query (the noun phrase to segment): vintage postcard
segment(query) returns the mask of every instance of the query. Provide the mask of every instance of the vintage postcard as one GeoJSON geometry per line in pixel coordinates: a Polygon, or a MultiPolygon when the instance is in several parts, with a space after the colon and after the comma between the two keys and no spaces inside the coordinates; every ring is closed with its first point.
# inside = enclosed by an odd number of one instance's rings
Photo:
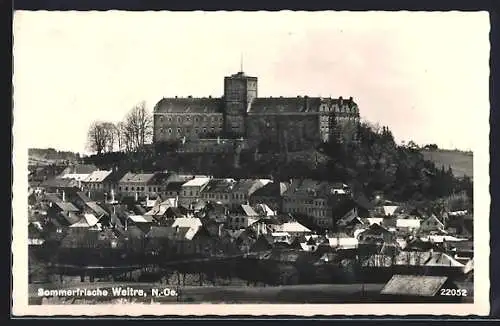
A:
{"type": "Polygon", "coordinates": [[[77,12],[19,11],[14,13],[13,242],[13,315],[71,315],[286,315],[309,316],[342,315],[487,315],[489,311],[489,17],[487,12],[121,12],[77,12]]]}

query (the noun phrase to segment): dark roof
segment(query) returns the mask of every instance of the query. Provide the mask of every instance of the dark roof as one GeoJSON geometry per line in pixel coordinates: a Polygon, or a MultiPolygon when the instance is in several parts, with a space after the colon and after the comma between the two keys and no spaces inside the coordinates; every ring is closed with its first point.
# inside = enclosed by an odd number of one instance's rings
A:
{"type": "Polygon", "coordinates": [[[310,112],[319,112],[319,107],[321,102],[320,98],[302,97],[277,97],[273,98],[256,98],[252,101],[249,112],[250,114],[254,113],[258,113],[277,114],[287,112],[287,113],[310,112]]]}
{"type": "Polygon", "coordinates": [[[250,205],[242,204],[243,205],[238,205],[234,210],[233,208],[232,213],[236,214],[240,214],[244,216],[253,217],[258,217],[259,215],[250,205]]]}
{"type": "Polygon", "coordinates": [[[191,113],[195,114],[208,113],[221,113],[224,106],[224,101],[220,98],[195,98],[190,97],[186,98],[164,98],[159,101],[154,108],[154,112],[171,113],[191,113]]]}
{"type": "Polygon", "coordinates": [[[58,194],[54,193],[45,193],[44,196],[44,200],[48,202],[52,202],[54,203],[61,202],[62,200],[62,199],[58,194]]]}
{"type": "Polygon", "coordinates": [[[80,199],[84,202],[87,203],[87,202],[91,202],[92,200],[83,192],[77,192],[76,195],[80,199]]]}
{"type": "Polygon", "coordinates": [[[40,186],[43,187],[64,188],[72,188],[77,186],[78,185],[76,181],[72,179],[51,178],[42,182],[40,186]]]}
{"type": "Polygon", "coordinates": [[[150,230],[147,234],[146,236],[149,238],[164,238],[172,240],[181,240],[185,239],[186,233],[191,229],[188,227],[181,227],[175,228],[177,227],[157,226],[152,226],[150,230]]]}
{"type": "Polygon", "coordinates": [[[73,204],[69,202],[64,202],[60,201],[55,203],[62,211],[69,212],[78,212],[79,210],[78,208],[73,205],[73,204]]]}
{"type": "Polygon", "coordinates": [[[103,215],[107,216],[109,215],[107,211],[105,210],[95,202],[86,202],[87,206],[95,213],[96,213],[98,217],[103,215]]]}
{"type": "Polygon", "coordinates": [[[78,222],[82,219],[82,216],[74,213],[65,211],[60,213],[66,222],[67,225],[72,225],[78,222]]]}
{"type": "Polygon", "coordinates": [[[258,180],[248,179],[242,179],[237,181],[233,188],[232,192],[237,192],[250,193],[250,191],[256,187],[259,183],[262,183],[258,180]]]}
{"type": "Polygon", "coordinates": [[[295,195],[302,196],[325,197],[329,197],[333,194],[332,189],[337,189],[334,183],[329,182],[325,181],[318,181],[310,179],[303,179],[299,180],[293,180],[292,184],[287,189],[284,194],[286,196],[295,195]]]}
{"type": "Polygon", "coordinates": [[[205,193],[208,192],[212,192],[221,193],[219,192],[227,193],[232,192],[233,187],[235,183],[235,182],[227,180],[228,179],[217,179],[213,178],[215,179],[210,179],[206,186],[200,191],[205,193]]]}
{"type": "Polygon", "coordinates": [[[182,185],[186,182],[184,181],[172,181],[167,184],[166,189],[167,193],[169,191],[180,191],[182,187],[182,185]]]}
{"type": "Polygon", "coordinates": [[[168,217],[176,217],[174,218],[181,217],[185,217],[186,212],[185,209],[183,209],[179,207],[168,207],[165,213],[168,217]]]}
{"type": "Polygon", "coordinates": [[[85,228],[70,228],[68,232],[64,238],[61,242],[61,247],[69,248],[88,247],[111,247],[111,241],[118,239],[112,230],[101,231],[97,231],[89,230],[85,228]]]}
{"type": "Polygon", "coordinates": [[[282,195],[286,190],[288,186],[288,184],[283,182],[277,183],[279,182],[270,182],[258,189],[252,194],[252,196],[273,197],[277,197],[282,195]]]}
{"type": "Polygon", "coordinates": [[[134,173],[128,172],[121,178],[119,182],[122,183],[138,183],[142,184],[146,183],[148,184],[153,181],[154,177],[155,177],[155,173],[134,173]]]}
{"type": "Polygon", "coordinates": [[[392,295],[418,296],[421,297],[434,297],[447,281],[449,277],[443,276],[425,276],[403,275],[394,275],[384,287],[381,292],[381,294],[392,295]]]}

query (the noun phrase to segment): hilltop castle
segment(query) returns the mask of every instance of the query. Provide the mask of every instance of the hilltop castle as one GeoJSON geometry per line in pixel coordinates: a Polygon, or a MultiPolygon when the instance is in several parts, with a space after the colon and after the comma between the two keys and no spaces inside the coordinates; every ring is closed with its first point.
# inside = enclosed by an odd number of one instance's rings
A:
{"type": "Polygon", "coordinates": [[[227,138],[231,139],[242,138],[255,145],[261,144],[286,146],[287,150],[295,150],[307,144],[331,141],[333,138],[340,142],[350,142],[355,140],[359,121],[359,112],[357,104],[352,99],[311,97],[306,96],[288,97],[276,97],[258,98],[258,78],[247,75],[242,71],[224,78],[224,95],[220,98],[194,98],[190,96],[186,98],[163,98],[154,106],[154,132],[153,139],[154,143],[159,143],[180,140],[191,142],[201,139],[227,138]]]}

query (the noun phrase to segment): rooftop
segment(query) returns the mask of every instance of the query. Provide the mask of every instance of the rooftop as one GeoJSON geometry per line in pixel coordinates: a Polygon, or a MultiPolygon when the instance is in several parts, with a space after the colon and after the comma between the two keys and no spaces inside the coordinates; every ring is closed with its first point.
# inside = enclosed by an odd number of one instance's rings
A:
{"type": "Polygon", "coordinates": [[[192,113],[192,114],[211,113],[221,113],[224,105],[224,101],[220,98],[196,98],[188,97],[186,98],[176,97],[174,98],[164,98],[159,101],[154,108],[154,113],[183,113],[187,114],[192,113]]]}
{"type": "Polygon", "coordinates": [[[122,183],[142,183],[140,184],[148,183],[152,181],[156,174],[154,173],[139,173],[139,174],[128,172],[121,178],[119,182],[122,183]]]}
{"type": "Polygon", "coordinates": [[[394,275],[384,287],[380,294],[393,295],[419,296],[422,297],[431,297],[436,295],[441,287],[445,284],[448,278],[445,276],[424,276],[402,275],[394,275]]]}
{"type": "Polygon", "coordinates": [[[210,178],[206,177],[196,177],[186,182],[181,186],[184,187],[199,187],[203,186],[209,182],[210,180],[210,178]]]}
{"type": "Polygon", "coordinates": [[[96,170],[98,171],[94,171],[88,175],[86,179],[85,179],[82,181],[89,182],[102,182],[109,176],[110,176],[113,171],[111,170],[96,170]]]}
{"type": "Polygon", "coordinates": [[[212,178],[214,179],[210,179],[202,191],[205,193],[208,192],[214,192],[221,193],[219,192],[227,193],[232,192],[236,182],[234,179],[218,179],[212,178]]]}

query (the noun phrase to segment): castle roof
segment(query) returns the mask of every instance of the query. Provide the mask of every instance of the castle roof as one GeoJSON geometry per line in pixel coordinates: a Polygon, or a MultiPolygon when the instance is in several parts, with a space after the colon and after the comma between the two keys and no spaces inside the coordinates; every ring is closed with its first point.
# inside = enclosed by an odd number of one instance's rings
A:
{"type": "Polygon", "coordinates": [[[347,99],[342,99],[342,97],[336,98],[328,98],[301,96],[295,97],[279,97],[257,98],[254,99],[251,104],[248,111],[249,114],[267,114],[300,113],[316,113],[320,112],[320,107],[324,106],[328,107],[337,106],[341,103],[350,107],[356,107],[356,103],[351,98],[347,99]]]}
{"type": "Polygon", "coordinates": [[[224,104],[223,100],[220,98],[196,98],[189,97],[185,98],[163,98],[155,105],[154,110],[155,113],[183,113],[187,114],[192,113],[192,114],[213,113],[222,113],[222,111],[224,104]]]}
{"type": "Polygon", "coordinates": [[[321,102],[320,98],[302,97],[271,97],[267,98],[256,98],[253,100],[249,109],[249,113],[262,114],[296,113],[303,112],[301,113],[312,112],[318,112],[321,102]]]}

